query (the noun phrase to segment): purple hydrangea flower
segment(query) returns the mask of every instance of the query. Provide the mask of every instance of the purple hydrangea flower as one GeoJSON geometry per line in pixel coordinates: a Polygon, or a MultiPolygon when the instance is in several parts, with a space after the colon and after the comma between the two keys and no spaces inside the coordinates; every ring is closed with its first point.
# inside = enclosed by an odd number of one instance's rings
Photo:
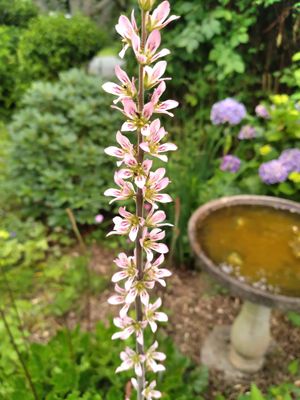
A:
{"type": "Polygon", "coordinates": [[[96,214],[95,221],[97,224],[101,224],[104,220],[104,216],[102,214],[98,214],[97,216],[96,214]]]}
{"type": "Polygon", "coordinates": [[[232,172],[230,173],[235,173],[239,170],[241,165],[241,161],[238,157],[231,155],[227,155],[223,157],[222,160],[220,168],[223,171],[232,172]]]}
{"type": "Polygon", "coordinates": [[[255,138],[257,133],[254,127],[250,125],[246,125],[242,127],[238,135],[238,139],[242,140],[246,140],[255,138]]]}
{"type": "Polygon", "coordinates": [[[244,105],[236,100],[232,98],[226,98],[226,99],[218,102],[213,105],[211,112],[211,120],[214,125],[218,125],[228,123],[231,125],[236,125],[240,123],[242,119],[246,116],[246,109],[244,105]]]}
{"type": "Polygon", "coordinates": [[[267,109],[264,105],[260,104],[256,106],[255,111],[257,116],[263,118],[263,119],[267,119],[271,116],[270,115],[267,109]]]}
{"type": "Polygon", "coordinates": [[[283,182],[288,178],[289,173],[287,169],[280,160],[273,160],[262,164],[261,165],[259,169],[259,173],[260,177],[264,183],[269,184],[274,184],[278,183],[283,182]]]}
{"type": "Polygon", "coordinates": [[[300,172],[300,150],[293,148],[295,149],[290,149],[284,150],[281,154],[279,158],[279,160],[287,169],[289,173],[294,172],[300,172]]]}

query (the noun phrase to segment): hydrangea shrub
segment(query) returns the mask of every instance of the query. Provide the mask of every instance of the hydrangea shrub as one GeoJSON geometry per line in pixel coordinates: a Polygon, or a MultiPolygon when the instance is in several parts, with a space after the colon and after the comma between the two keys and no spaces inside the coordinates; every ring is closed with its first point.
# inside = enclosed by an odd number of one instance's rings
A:
{"type": "MultiPolygon", "coordinates": [[[[232,173],[231,181],[236,181],[235,185],[243,192],[281,196],[287,197],[299,201],[300,177],[300,111],[299,102],[285,94],[270,96],[271,103],[260,103],[255,108],[255,116],[247,114],[245,106],[234,99],[228,98],[217,103],[212,107],[211,120],[213,125],[222,125],[224,138],[224,155],[220,164],[220,170],[232,173]]],[[[216,184],[220,177],[218,173],[214,179],[216,184]]]]}

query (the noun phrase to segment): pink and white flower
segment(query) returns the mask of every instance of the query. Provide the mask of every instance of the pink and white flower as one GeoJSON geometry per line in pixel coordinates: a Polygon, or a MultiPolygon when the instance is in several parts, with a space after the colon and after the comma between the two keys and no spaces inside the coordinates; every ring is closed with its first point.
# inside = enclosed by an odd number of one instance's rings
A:
{"type": "Polygon", "coordinates": [[[169,110],[178,107],[179,103],[177,101],[173,100],[168,100],[161,102],[159,101],[161,96],[162,96],[166,89],[166,85],[164,81],[159,84],[159,85],[154,91],[152,96],[151,99],[151,104],[152,102],[154,108],[154,112],[157,113],[166,114],[172,117],[175,115],[171,113],[170,114],[169,110]]]}
{"type": "Polygon", "coordinates": [[[116,374],[117,373],[128,370],[134,368],[135,372],[138,377],[142,376],[142,365],[145,361],[145,356],[141,354],[136,353],[136,352],[128,347],[126,347],[125,351],[121,352],[120,357],[123,362],[122,363],[116,370],[116,374]]]}
{"type": "Polygon", "coordinates": [[[145,220],[144,225],[149,228],[159,227],[166,226],[173,226],[172,224],[168,223],[161,223],[166,220],[166,215],[164,211],[160,210],[157,211],[156,212],[154,207],[152,207],[147,216],[145,220]]]}
{"type": "Polygon", "coordinates": [[[117,294],[115,294],[112,296],[110,296],[108,300],[107,300],[109,304],[114,305],[120,305],[124,304],[124,305],[120,311],[120,317],[124,318],[126,316],[129,309],[130,305],[125,302],[126,297],[128,292],[123,288],[116,284],[114,289],[117,294]]]}
{"type": "Polygon", "coordinates": [[[172,198],[167,194],[161,194],[160,192],[167,187],[170,181],[167,177],[164,177],[166,170],[163,168],[159,168],[154,172],[150,171],[146,185],[143,190],[144,199],[151,204],[156,208],[157,208],[156,202],[167,203],[172,202],[172,198]]]}
{"type": "Polygon", "coordinates": [[[122,84],[121,86],[113,82],[107,82],[103,85],[102,86],[103,90],[109,93],[117,96],[117,100],[114,100],[114,105],[123,99],[128,98],[130,99],[135,97],[137,92],[135,84],[135,79],[130,80],[128,76],[125,71],[124,72],[118,64],[115,68],[115,72],[117,77],[122,84]]]}
{"type": "Polygon", "coordinates": [[[131,16],[131,22],[126,16],[122,15],[120,17],[118,23],[115,27],[116,30],[119,35],[123,38],[122,41],[124,44],[123,48],[119,54],[119,56],[123,59],[127,50],[132,44],[132,38],[138,31],[138,30],[136,22],[134,15],[134,11],[133,9],[131,16]]]}
{"type": "MultiPolygon", "coordinates": [[[[156,381],[154,381],[150,383],[150,385],[145,388],[142,393],[145,399],[145,400],[149,400],[161,398],[162,394],[159,391],[155,390],[156,385],[156,381]]],[[[134,388],[138,391],[139,389],[137,380],[134,377],[133,379],[132,377],[131,382],[134,388]]]]}
{"type": "Polygon", "coordinates": [[[137,321],[132,318],[126,316],[122,318],[120,317],[115,317],[113,321],[115,325],[116,326],[122,330],[118,332],[117,332],[112,335],[112,340],[118,339],[125,340],[129,338],[132,334],[135,334],[137,339],[138,343],[142,345],[144,344],[144,340],[143,331],[149,322],[145,321],[137,321]]]}
{"type": "Polygon", "coordinates": [[[166,360],[166,356],[164,353],[160,352],[157,351],[158,346],[158,342],[156,340],[151,347],[148,350],[145,356],[146,356],[146,364],[149,369],[156,373],[159,372],[165,371],[165,367],[161,364],[159,364],[155,361],[164,361],[166,360]]]}
{"type": "Polygon", "coordinates": [[[158,346],[156,341],[148,350],[144,350],[144,330],[149,325],[152,331],[156,332],[158,322],[167,322],[168,316],[159,310],[162,302],[160,298],[150,303],[150,292],[157,283],[166,287],[165,279],[172,274],[169,270],[161,267],[164,261],[164,255],[169,251],[167,246],[161,242],[165,237],[165,233],[161,228],[168,225],[165,212],[158,209],[158,203],[167,203],[173,201],[167,193],[162,193],[170,182],[163,167],[151,172],[153,161],[144,156],[155,157],[165,162],[169,161],[166,152],[177,150],[176,144],[163,143],[167,134],[159,119],[152,120],[154,114],[165,114],[173,116],[171,112],[179,103],[174,100],[161,101],[162,96],[166,89],[166,81],[170,79],[164,77],[167,65],[166,61],[157,61],[171,52],[167,49],[159,50],[161,43],[161,29],[179,17],[170,14],[170,2],[165,0],[152,11],[155,0],[137,0],[142,13],[140,34],[133,11],[130,19],[123,15],[119,19],[116,29],[122,38],[123,48],[119,55],[123,58],[128,48],[132,47],[135,56],[139,64],[139,72],[138,85],[135,78],[130,79],[127,73],[119,66],[114,69],[119,82],[107,82],[102,86],[105,91],[116,96],[112,106],[123,114],[126,120],[115,137],[119,146],[111,146],[105,149],[106,153],[117,158],[117,166],[121,167],[113,176],[117,187],[106,190],[104,194],[113,198],[110,203],[119,200],[134,200],[136,208],[135,212],[127,211],[125,207],[119,207],[119,214],[113,218],[114,228],[109,234],[128,235],[130,241],[135,242],[135,249],[132,256],[121,252],[114,261],[120,270],[114,273],[112,280],[115,285],[115,294],[107,299],[110,304],[122,306],[119,317],[114,319],[114,323],[120,329],[111,338],[125,340],[134,334],[138,343],[136,352],[128,347],[120,355],[122,363],[115,372],[120,372],[133,368],[139,379],[132,379],[132,383],[138,392],[138,397],[146,400],[159,399],[163,395],[155,389],[156,381],[148,383],[144,373],[146,368],[158,373],[166,368],[160,363],[166,359],[165,355],[157,350],[158,346]],[[133,143],[120,132],[138,132],[133,143]],[[130,306],[135,303],[136,318],[129,313],[130,306]],[[146,90],[154,90],[145,104],[146,90]],[[161,254],[154,260],[154,252],[161,254]]]}
{"type": "Polygon", "coordinates": [[[163,243],[158,243],[158,241],[163,240],[165,237],[165,232],[158,228],[153,229],[149,232],[147,228],[144,228],[141,240],[140,241],[141,245],[145,251],[147,256],[147,261],[152,261],[154,256],[153,251],[163,254],[167,254],[169,250],[167,246],[163,243]]]}
{"type": "Polygon", "coordinates": [[[171,22],[180,18],[181,17],[173,15],[168,18],[169,15],[171,10],[170,9],[170,3],[167,1],[163,1],[153,12],[152,14],[148,14],[147,17],[147,29],[150,31],[157,29],[162,29],[168,25],[171,22]]]}
{"type": "Polygon", "coordinates": [[[149,304],[145,309],[145,317],[151,328],[152,332],[154,332],[155,333],[157,329],[157,325],[156,321],[162,322],[166,322],[168,321],[168,317],[165,313],[156,311],[157,309],[161,307],[162,303],[161,298],[158,298],[153,304],[149,304]]]}
{"type": "Polygon", "coordinates": [[[163,127],[160,127],[160,122],[158,118],[149,125],[143,129],[143,135],[145,136],[146,140],[139,145],[144,151],[148,153],[152,156],[160,159],[165,162],[168,162],[168,157],[162,153],[168,152],[169,151],[173,151],[177,150],[177,146],[171,143],[167,143],[161,144],[160,141],[168,134],[163,127]]]}
{"type": "Polygon", "coordinates": [[[126,295],[127,297],[127,292],[131,287],[133,282],[137,276],[138,272],[136,268],[135,257],[133,256],[128,257],[125,253],[120,253],[116,259],[115,258],[114,263],[123,271],[120,271],[114,274],[112,278],[112,282],[114,283],[119,282],[125,279],[127,280],[125,283],[126,295]]]}
{"type": "Polygon", "coordinates": [[[121,160],[117,162],[118,167],[119,166],[123,164],[127,158],[128,159],[134,158],[134,147],[127,137],[123,135],[119,130],[116,135],[116,140],[121,147],[122,148],[119,148],[115,146],[110,146],[105,149],[105,153],[111,156],[116,157],[120,159],[121,160]]]}
{"type": "Polygon", "coordinates": [[[126,179],[133,178],[134,176],[134,181],[137,187],[141,189],[143,189],[146,183],[150,170],[152,166],[152,160],[144,160],[142,164],[139,164],[136,159],[132,157],[133,158],[127,158],[125,162],[126,162],[126,165],[131,168],[125,168],[120,170],[119,173],[122,179],[126,179]]]}
{"type": "Polygon", "coordinates": [[[114,197],[116,198],[112,200],[108,203],[110,204],[114,202],[114,201],[127,200],[135,196],[135,192],[133,184],[125,181],[120,177],[118,172],[116,172],[114,178],[115,183],[120,187],[120,189],[116,189],[112,188],[105,191],[103,195],[110,197],[114,197]]]}
{"type": "Polygon", "coordinates": [[[126,116],[129,119],[122,125],[121,130],[126,132],[129,131],[134,131],[144,126],[151,117],[154,111],[154,106],[152,102],[146,104],[143,109],[142,116],[138,111],[137,104],[131,99],[126,98],[121,100],[122,106],[123,104],[123,109],[116,106],[111,107],[116,109],[126,116]]]}
{"type": "Polygon", "coordinates": [[[120,207],[119,209],[119,213],[122,217],[118,216],[113,218],[113,221],[115,225],[113,231],[109,232],[108,236],[116,234],[117,235],[128,235],[130,240],[133,242],[135,241],[140,227],[142,224],[141,218],[137,217],[136,215],[131,213],[127,211],[125,207],[120,207]]]}
{"type": "Polygon", "coordinates": [[[145,267],[144,274],[145,280],[147,280],[150,282],[156,282],[160,283],[161,286],[166,287],[166,285],[165,278],[169,277],[173,274],[168,269],[164,268],[159,268],[159,266],[163,264],[165,260],[164,254],[162,254],[153,262],[147,261],[145,267]]]}
{"type": "Polygon", "coordinates": [[[148,291],[149,290],[153,289],[155,283],[154,281],[146,280],[137,280],[133,282],[132,286],[128,292],[128,293],[125,300],[127,304],[130,304],[134,302],[138,295],[140,298],[142,303],[146,306],[148,306],[150,298],[148,291]]]}
{"type": "Polygon", "coordinates": [[[166,70],[167,65],[167,61],[160,61],[153,66],[155,67],[145,66],[144,71],[144,84],[146,89],[151,89],[164,80],[171,80],[171,78],[162,78],[166,70]]]}
{"type": "Polygon", "coordinates": [[[146,387],[142,393],[145,398],[145,400],[151,400],[161,398],[162,394],[157,390],[155,390],[156,385],[156,381],[153,381],[147,386],[146,387]]]}
{"type": "Polygon", "coordinates": [[[144,49],[141,48],[141,41],[139,36],[135,34],[132,38],[132,47],[135,53],[137,59],[140,64],[144,65],[148,65],[155,62],[160,58],[169,55],[170,51],[167,49],[163,49],[157,53],[156,52],[159,47],[161,43],[161,35],[159,30],[153,30],[148,37],[144,49]]]}

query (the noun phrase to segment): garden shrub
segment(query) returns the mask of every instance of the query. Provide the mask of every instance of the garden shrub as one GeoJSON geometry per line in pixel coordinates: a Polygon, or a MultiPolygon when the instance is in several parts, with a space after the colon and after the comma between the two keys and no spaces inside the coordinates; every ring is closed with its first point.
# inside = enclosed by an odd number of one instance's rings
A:
{"type": "MultiPolygon", "coordinates": [[[[82,332],[78,329],[72,331],[62,330],[45,345],[34,343],[30,345],[30,351],[27,355],[26,362],[37,390],[40,399],[59,400],[65,399],[72,400],[119,400],[124,398],[126,385],[130,378],[130,373],[116,374],[115,371],[120,362],[119,354],[123,349],[123,342],[111,344],[111,337],[115,329],[111,326],[105,327],[103,323],[99,323],[94,333],[82,332]]],[[[158,378],[163,394],[162,400],[203,400],[202,394],[208,386],[208,370],[204,367],[197,367],[186,357],[180,354],[170,339],[161,337],[162,349],[167,355],[168,374],[161,374],[158,378]]],[[[0,379],[3,383],[0,388],[0,398],[13,399],[31,400],[32,396],[26,383],[23,372],[16,361],[11,359],[12,350],[4,330],[2,322],[0,320],[0,338],[3,345],[3,352],[0,362],[0,379]]]]}
{"type": "Polygon", "coordinates": [[[199,117],[207,117],[210,106],[216,101],[240,92],[241,100],[248,105],[253,105],[259,97],[263,97],[268,93],[278,91],[280,87],[279,79],[281,70],[290,65],[290,56],[299,49],[299,32],[295,35],[297,29],[299,4],[290,1],[288,7],[285,1],[275,0],[262,0],[255,2],[248,0],[239,0],[232,2],[225,0],[216,0],[208,2],[195,0],[179,1],[174,2],[174,14],[182,16],[174,28],[166,32],[167,48],[176,49],[171,53],[168,72],[173,78],[172,83],[174,92],[180,92],[183,96],[183,104],[189,106],[184,108],[183,115],[195,114],[199,117]],[[284,19],[282,24],[272,24],[279,15],[284,19]]]}
{"type": "Polygon", "coordinates": [[[300,177],[300,130],[299,123],[300,113],[299,108],[292,96],[282,94],[270,96],[270,101],[264,105],[261,104],[257,110],[262,109],[267,117],[254,117],[249,114],[242,123],[237,126],[225,127],[221,128],[223,136],[229,138],[227,150],[224,147],[224,154],[230,153],[241,160],[241,166],[236,173],[224,172],[219,169],[220,160],[215,163],[217,167],[214,176],[206,187],[207,200],[222,195],[234,194],[232,192],[277,196],[299,201],[300,177]],[[247,138],[239,136],[245,126],[253,130],[253,137],[247,138]],[[281,166],[281,162],[288,165],[281,166]]]}
{"type": "Polygon", "coordinates": [[[18,43],[20,30],[18,28],[6,26],[0,26],[0,83],[1,81],[0,90],[0,116],[6,116],[8,110],[12,108],[14,104],[17,99],[18,93],[18,64],[16,50],[18,43]]]}
{"type": "Polygon", "coordinates": [[[0,269],[3,268],[8,269],[21,265],[25,267],[32,267],[39,261],[44,260],[48,247],[48,243],[44,226],[31,220],[28,220],[22,223],[15,218],[12,222],[7,220],[3,222],[3,218],[4,216],[2,210],[0,210],[0,216],[2,222],[0,232],[0,269]],[[26,230],[26,236],[22,233],[26,230]]]}
{"type": "Polygon", "coordinates": [[[38,8],[33,2],[32,0],[0,0],[0,25],[7,25],[21,27],[26,27],[31,19],[37,16],[38,12],[38,8]]]}
{"type": "Polygon", "coordinates": [[[45,218],[48,224],[52,226],[69,226],[65,208],[72,208],[79,223],[93,223],[99,208],[108,209],[107,201],[102,194],[112,178],[113,163],[105,156],[103,151],[112,141],[111,137],[120,124],[118,115],[112,115],[108,108],[109,100],[101,90],[101,83],[98,78],[87,75],[84,71],[74,69],[69,71],[61,73],[58,81],[54,83],[40,82],[35,83],[23,98],[20,111],[15,114],[10,129],[12,147],[8,161],[10,173],[11,191],[20,199],[23,213],[32,217],[45,218]]]}
{"type": "Polygon", "coordinates": [[[96,24],[87,18],[79,15],[69,18],[61,14],[52,14],[48,16],[40,16],[31,22],[28,28],[21,37],[18,52],[20,68],[23,78],[26,82],[38,79],[55,79],[60,71],[67,70],[73,67],[80,66],[91,58],[100,49],[105,45],[105,33],[95,25],[96,24]]]}

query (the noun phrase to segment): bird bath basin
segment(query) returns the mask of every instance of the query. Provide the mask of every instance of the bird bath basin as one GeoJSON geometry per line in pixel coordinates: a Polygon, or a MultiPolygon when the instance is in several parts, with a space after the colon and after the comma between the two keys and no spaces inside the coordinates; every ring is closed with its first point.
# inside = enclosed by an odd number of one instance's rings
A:
{"type": "MultiPolygon", "coordinates": [[[[189,222],[189,237],[192,248],[201,266],[234,294],[246,300],[239,315],[230,329],[228,349],[222,352],[227,361],[223,359],[224,369],[231,367],[241,372],[255,372],[262,367],[265,355],[270,345],[270,320],[271,308],[300,311],[300,204],[290,201],[273,197],[241,195],[223,198],[209,202],[195,211],[189,222]]],[[[214,366],[210,358],[210,353],[216,352],[216,366],[222,368],[222,363],[219,359],[221,352],[220,343],[226,335],[220,334],[220,328],[216,328],[202,350],[202,358],[204,362],[208,357],[210,366],[214,366]]]]}

